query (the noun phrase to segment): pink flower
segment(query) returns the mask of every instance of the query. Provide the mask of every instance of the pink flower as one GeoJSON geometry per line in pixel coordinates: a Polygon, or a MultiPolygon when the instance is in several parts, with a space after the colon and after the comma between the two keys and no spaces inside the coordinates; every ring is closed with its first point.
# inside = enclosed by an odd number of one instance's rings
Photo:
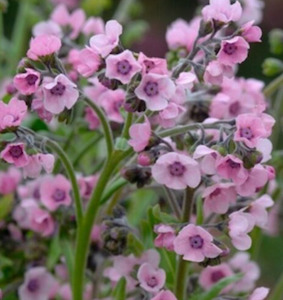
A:
{"type": "MultiPolygon", "coordinates": [[[[233,275],[234,274],[230,267],[227,263],[222,263],[222,264],[215,266],[209,266],[204,269],[200,274],[199,281],[201,287],[206,290],[210,290],[211,287],[215,284],[222,279],[233,275]]],[[[225,293],[232,289],[230,284],[229,286],[225,288],[221,293],[226,292],[225,293]]]]}
{"type": "Polygon", "coordinates": [[[157,292],[164,286],[166,278],[166,274],[164,270],[162,269],[158,269],[154,267],[150,264],[149,263],[145,263],[140,266],[140,267],[138,271],[137,276],[138,279],[141,287],[148,292],[152,293],[156,293],[157,292]]]}
{"type": "Polygon", "coordinates": [[[217,151],[210,148],[204,145],[199,145],[196,149],[193,155],[193,158],[199,161],[200,168],[202,172],[203,173],[209,175],[213,175],[216,173],[216,169],[215,167],[218,156],[219,158],[219,154],[217,151]]]}
{"type": "Polygon", "coordinates": [[[89,35],[94,34],[94,35],[99,34],[103,34],[104,32],[104,27],[105,25],[103,19],[99,17],[90,17],[85,23],[83,27],[82,31],[85,35],[89,35]]]}
{"type": "Polygon", "coordinates": [[[41,35],[31,39],[30,44],[29,51],[28,49],[27,56],[32,60],[37,60],[42,57],[54,54],[56,52],[61,48],[61,40],[57,37],[53,35],[48,35],[44,34],[42,35],[41,35]]]}
{"type": "Polygon", "coordinates": [[[154,241],[154,244],[156,247],[165,248],[170,251],[173,251],[174,249],[173,240],[174,242],[175,236],[175,231],[171,226],[162,224],[158,224],[160,225],[155,225],[154,230],[154,232],[158,234],[154,241]]]}
{"type": "Polygon", "coordinates": [[[53,234],[55,229],[55,223],[52,217],[47,211],[41,209],[41,208],[33,207],[30,216],[30,226],[29,224],[30,229],[36,232],[41,234],[44,238],[53,234]]]}
{"type": "Polygon", "coordinates": [[[118,46],[119,41],[119,37],[122,33],[122,26],[115,20],[111,20],[106,23],[105,28],[105,33],[99,34],[94,35],[90,40],[90,46],[104,58],[117,46],[118,46]]]}
{"type": "Polygon", "coordinates": [[[136,60],[133,55],[131,51],[127,50],[126,50],[121,53],[116,55],[109,55],[106,59],[106,69],[105,76],[111,79],[117,79],[120,81],[124,84],[126,84],[130,82],[132,78],[136,73],[141,71],[141,66],[136,60]]]}
{"type": "Polygon", "coordinates": [[[9,194],[14,192],[19,184],[21,180],[22,177],[20,172],[17,168],[11,167],[6,171],[4,172],[0,172],[0,193],[3,195],[9,194]]]}
{"type": "Polygon", "coordinates": [[[153,300],[177,300],[177,299],[173,293],[171,291],[167,290],[166,291],[162,290],[163,291],[160,291],[157,295],[150,299],[153,300]]]}
{"type": "Polygon", "coordinates": [[[242,33],[242,37],[248,42],[261,42],[262,31],[261,31],[260,27],[256,26],[253,26],[254,22],[255,21],[251,21],[245,24],[241,27],[242,33]]]}
{"type": "Polygon", "coordinates": [[[20,73],[15,76],[13,80],[13,82],[15,86],[20,92],[21,93],[25,95],[30,95],[34,93],[38,88],[40,81],[40,73],[32,69],[28,68],[25,68],[26,72],[24,73],[20,73]]]}
{"type": "Polygon", "coordinates": [[[238,36],[235,37],[229,40],[225,40],[221,42],[221,48],[217,56],[218,56],[218,61],[221,63],[225,65],[232,66],[238,63],[241,63],[247,59],[248,53],[249,45],[247,41],[243,38],[238,36]]]}
{"type": "Polygon", "coordinates": [[[26,166],[29,162],[29,157],[26,153],[24,149],[24,144],[22,143],[9,143],[1,153],[0,155],[2,159],[9,163],[13,164],[18,167],[22,167],[26,166]]]}
{"type": "Polygon", "coordinates": [[[44,104],[42,98],[41,98],[43,94],[41,90],[40,92],[39,95],[35,96],[37,97],[33,99],[31,107],[33,111],[34,111],[38,114],[39,118],[40,118],[48,123],[51,122],[52,118],[53,118],[53,114],[45,109],[44,104]]]}
{"type": "Polygon", "coordinates": [[[84,77],[88,77],[94,74],[98,69],[100,65],[101,61],[100,57],[92,48],[88,47],[85,48],[79,52],[78,57],[78,61],[76,67],[77,71],[84,77]]]}
{"type": "Polygon", "coordinates": [[[30,229],[31,218],[33,209],[38,208],[38,206],[35,200],[33,199],[25,199],[19,203],[16,207],[13,212],[13,218],[17,223],[20,228],[25,229],[30,229]]]}
{"type": "Polygon", "coordinates": [[[90,107],[86,107],[85,110],[85,118],[88,124],[90,130],[94,130],[100,127],[100,121],[97,115],[90,107]]]}
{"type": "Polygon", "coordinates": [[[243,184],[248,177],[248,170],[244,168],[243,163],[239,158],[233,155],[230,154],[224,157],[220,157],[216,163],[216,169],[218,174],[222,177],[226,179],[232,179],[235,184],[238,185],[243,184]]]}
{"type": "Polygon", "coordinates": [[[239,2],[237,0],[234,4],[230,4],[230,0],[210,0],[210,4],[206,6],[202,9],[202,14],[205,21],[209,21],[214,20],[219,21],[224,23],[228,23],[232,21],[237,21],[240,19],[242,12],[242,8],[239,2]]]}
{"type": "Polygon", "coordinates": [[[169,77],[165,75],[153,74],[149,73],[149,74],[144,75],[139,85],[135,90],[137,97],[145,101],[147,105],[147,108],[153,111],[159,111],[167,107],[169,99],[173,96],[176,88],[173,82],[169,77]]]}
{"type": "Polygon", "coordinates": [[[40,188],[41,202],[51,211],[55,211],[59,207],[62,205],[66,206],[70,206],[72,201],[70,196],[71,186],[70,182],[62,175],[60,174],[53,177],[49,176],[45,178],[41,184],[40,188]]]}
{"type": "Polygon", "coordinates": [[[88,83],[89,81],[92,85],[84,88],[84,92],[87,97],[94,102],[98,104],[100,104],[99,98],[104,92],[108,91],[107,87],[106,87],[99,81],[97,77],[93,77],[93,78],[88,79],[88,83]]]}
{"type": "Polygon", "coordinates": [[[133,148],[135,152],[139,152],[145,149],[149,142],[151,135],[151,128],[149,120],[145,117],[145,121],[144,123],[136,124],[131,125],[130,129],[129,130],[129,134],[131,139],[128,142],[133,148]]]}
{"type": "Polygon", "coordinates": [[[32,155],[29,157],[29,161],[28,165],[25,166],[23,170],[24,172],[24,176],[27,176],[31,178],[36,178],[39,176],[42,169],[43,168],[47,173],[51,173],[53,170],[55,158],[52,154],[45,154],[37,153],[39,154],[32,155]]]}
{"type": "Polygon", "coordinates": [[[33,28],[32,32],[34,36],[37,36],[45,34],[46,35],[53,35],[59,37],[57,38],[61,38],[63,34],[61,29],[59,25],[51,20],[47,20],[49,21],[43,21],[36,24],[33,28]]]}
{"type": "Polygon", "coordinates": [[[214,258],[218,256],[222,253],[222,250],[216,246],[213,242],[213,236],[201,227],[193,225],[194,224],[189,224],[183,228],[179,233],[174,241],[174,249],[177,254],[182,255],[184,260],[196,262],[202,262],[206,258],[214,258]]]}
{"type": "Polygon", "coordinates": [[[208,187],[204,190],[203,195],[204,199],[205,197],[204,203],[204,207],[205,211],[213,212],[219,214],[223,214],[227,212],[229,208],[229,204],[231,203],[235,203],[236,202],[237,194],[234,184],[230,183],[218,183],[208,187]]]}
{"type": "Polygon", "coordinates": [[[228,77],[232,77],[234,75],[234,71],[232,67],[232,66],[220,64],[217,60],[212,60],[208,65],[205,70],[204,77],[205,82],[215,85],[219,85],[222,83],[223,79],[224,76],[228,77]]]}
{"type": "Polygon", "coordinates": [[[99,178],[99,176],[97,175],[91,175],[93,176],[82,177],[78,179],[79,186],[80,188],[80,192],[83,198],[87,199],[90,197],[93,190],[99,178]]]}
{"type": "Polygon", "coordinates": [[[27,106],[24,101],[19,100],[16,98],[12,98],[7,105],[5,103],[1,101],[0,104],[0,131],[2,131],[8,128],[18,127],[21,123],[25,116],[27,112],[27,106]]]}
{"type": "Polygon", "coordinates": [[[159,157],[155,164],[153,165],[152,170],[152,176],[158,183],[163,184],[170,188],[178,190],[180,189],[184,189],[188,186],[194,188],[198,186],[201,180],[201,176],[198,163],[194,160],[188,156],[174,152],[170,152],[159,157]]]}
{"type": "Polygon", "coordinates": [[[262,300],[266,299],[267,296],[269,292],[269,288],[261,287],[260,288],[256,288],[253,292],[249,297],[248,300],[262,300]]]}
{"type": "Polygon", "coordinates": [[[79,92],[76,85],[72,82],[63,74],[59,74],[59,75],[55,77],[52,81],[43,85],[44,99],[44,108],[54,114],[58,114],[62,112],[65,108],[71,109],[77,101],[79,97],[79,92]]]}
{"type": "Polygon", "coordinates": [[[51,290],[57,289],[58,284],[52,275],[43,267],[35,267],[26,272],[25,275],[24,283],[20,286],[19,291],[19,300],[48,300],[51,294],[51,290]]]}
{"type": "Polygon", "coordinates": [[[167,106],[166,108],[159,112],[158,119],[158,124],[164,128],[169,128],[175,126],[175,125],[178,121],[178,117],[185,111],[185,108],[182,106],[177,104],[172,101],[170,101],[167,106]]]}
{"type": "Polygon", "coordinates": [[[229,236],[231,237],[232,243],[236,249],[241,250],[246,250],[250,248],[252,243],[251,239],[248,235],[249,232],[251,232],[255,224],[255,220],[254,219],[250,214],[238,211],[229,215],[229,236]]]}
{"type": "Polygon", "coordinates": [[[168,73],[167,63],[166,59],[151,57],[150,58],[145,55],[141,52],[139,54],[138,61],[139,63],[142,67],[142,71],[143,75],[149,73],[153,73],[163,75],[167,75],[168,73]]]}

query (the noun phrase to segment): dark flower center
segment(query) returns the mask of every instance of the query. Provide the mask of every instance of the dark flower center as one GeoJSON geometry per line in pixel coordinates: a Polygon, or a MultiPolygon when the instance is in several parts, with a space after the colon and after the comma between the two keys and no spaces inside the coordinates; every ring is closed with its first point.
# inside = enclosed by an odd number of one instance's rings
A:
{"type": "Polygon", "coordinates": [[[28,283],[27,288],[29,292],[36,292],[39,288],[39,283],[37,279],[31,279],[28,283]]]}
{"type": "Polygon", "coordinates": [[[183,165],[179,162],[174,162],[173,164],[169,165],[169,171],[172,176],[182,176],[186,170],[185,166],[183,165]]]}
{"type": "Polygon", "coordinates": [[[158,284],[158,282],[155,276],[153,276],[147,279],[147,285],[153,288],[154,287],[158,284]]]}
{"type": "Polygon", "coordinates": [[[148,95],[146,96],[150,96],[150,97],[158,95],[159,92],[158,87],[158,83],[156,82],[148,81],[145,86],[144,88],[144,92],[148,95]]]}
{"type": "Polygon", "coordinates": [[[155,67],[155,63],[154,62],[149,60],[146,60],[143,62],[146,68],[146,73],[147,73],[152,69],[155,67]]]}
{"type": "Polygon", "coordinates": [[[52,197],[56,202],[60,202],[64,200],[66,196],[66,192],[64,190],[60,189],[57,189],[53,192],[52,197]]]}
{"type": "Polygon", "coordinates": [[[220,270],[216,270],[218,271],[214,271],[211,275],[211,281],[214,283],[218,282],[220,280],[225,277],[225,274],[220,270]]]}
{"type": "Polygon", "coordinates": [[[66,87],[66,86],[59,82],[50,90],[50,91],[52,95],[61,96],[64,94],[66,87]]]}
{"type": "Polygon", "coordinates": [[[237,100],[236,102],[234,102],[229,106],[229,110],[230,114],[236,116],[234,115],[238,115],[240,110],[240,104],[237,100]]]}
{"type": "Polygon", "coordinates": [[[210,196],[213,197],[215,197],[219,195],[220,193],[221,195],[221,189],[220,188],[216,188],[211,194],[210,196]]]}
{"type": "Polygon", "coordinates": [[[234,162],[233,160],[229,159],[228,158],[227,163],[229,166],[230,167],[233,169],[240,168],[240,163],[234,162]]]}
{"type": "Polygon", "coordinates": [[[22,147],[17,145],[18,146],[12,146],[9,151],[9,154],[14,158],[18,158],[22,156],[23,154],[23,152],[22,147]]]}
{"type": "Polygon", "coordinates": [[[126,75],[131,71],[132,67],[130,63],[129,64],[128,60],[122,60],[117,63],[117,72],[123,75],[126,75]]]}
{"type": "Polygon", "coordinates": [[[251,127],[247,127],[245,128],[241,128],[240,131],[240,136],[248,139],[249,140],[253,138],[253,133],[251,129],[249,128],[251,127]]]}
{"type": "Polygon", "coordinates": [[[225,53],[229,55],[233,55],[237,50],[237,46],[235,44],[231,44],[227,43],[225,44],[223,49],[225,53]]]}
{"type": "Polygon", "coordinates": [[[201,249],[203,246],[204,242],[203,238],[199,235],[196,235],[189,238],[189,240],[190,244],[193,249],[201,249]]]}
{"type": "Polygon", "coordinates": [[[35,84],[38,78],[38,76],[34,74],[30,74],[29,75],[28,74],[26,78],[25,78],[27,83],[29,84],[27,85],[31,85],[31,86],[35,84]]]}

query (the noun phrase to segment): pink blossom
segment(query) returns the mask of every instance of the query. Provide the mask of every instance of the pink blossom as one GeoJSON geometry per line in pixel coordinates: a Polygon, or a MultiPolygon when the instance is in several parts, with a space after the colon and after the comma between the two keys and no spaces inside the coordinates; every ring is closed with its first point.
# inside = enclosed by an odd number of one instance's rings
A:
{"type": "Polygon", "coordinates": [[[152,170],[152,176],[158,183],[163,184],[170,188],[178,190],[180,189],[184,189],[188,186],[194,188],[198,186],[201,180],[201,176],[198,163],[187,155],[177,153],[173,152],[170,152],[159,157],[155,164],[153,165],[152,170]]]}
{"type": "Polygon", "coordinates": [[[97,115],[90,107],[86,107],[85,110],[85,118],[88,124],[90,130],[94,130],[100,127],[100,121],[97,115]]]}
{"type": "Polygon", "coordinates": [[[105,28],[105,33],[97,34],[90,38],[90,46],[104,58],[117,46],[118,46],[119,41],[119,37],[122,33],[122,26],[115,20],[111,20],[106,23],[105,28]]]}
{"type": "Polygon", "coordinates": [[[72,82],[63,74],[60,74],[54,78],[51,82],[46,83],[43,85],[44,99],[44,108],[54,114],[58,114],[62,112],[65,108],[71,109],[77,101],[79,97],[79,92],[76,85],[72,82]]]}
{"type": "Polygon", "coordinates": [[[229,236],[231,237],[232,243],[238,250],[246,250],[250,248],[252,243],[252,241],[248,234],[250,232],[251,232],[255,224],[255,220],[254,219],[250,214],[238,211],[229,215],[229,236]]]}
{"type": "Polygon", "coordinates": [[[213,242],[213,236],[201,227],[193,225],[194,224],[190,224],[181,229],[181,230],[174,241],[174,249],[177,254],[182,255],[184,260],[196,262],[202,262],[206,257],[210,258],[214,258],[218,256],[222,253],[222,250],[216,246],[213,242]]]}
{"type": "Polygon", "coordinates": [[[154,244],[156,247],[165,248],[170,251],[173,251],[174,247],[173,242],[175,238],[175,231],[171,226],[162,224],[158,224],[160,225],[155,225],[154,230],[154,232],[158,234],[154,241],[154,244]]]}
{"type": "Polygon", "coordinates": [[[243,7],[243,10],[241,18],[238,22],[239,24],[243,24],[251,20],[253,20],[255,24],[259,24],[262,20],[263,13],[263,9],[265,5],[264,1],[262,0],[245,0],[243,7]]]}
{"type": "Polygon", "coordinates": [[[10,167],[7,171],[3,172],[0,172],[0,193],[3,195],[9,194],[14,192],[19,184],[22,178],[21,173],[18,169],[14,167],[10,167]]]}
{"type": "Polygon", "coordinates": [[[204,145],[199,145],[195,150],[193,156],[194,159],[198,160],[202,173],[209,175],[212,175],[216,173],[216,169],[215,167],[218,156],[219,158],[219,154],[217,151],[210,148],[204,145]]]}
{"type": "Polygon", "coordinates": [[[149,249],[145,251],[139,260],[139,264],[148,263],[152,266],[157,269],[160,263],[160,256],[159,252],[155,249],[149,249]]]}
{"type": "Polygon", "coordinates": [[[17,127],[19,126],[26,115],[27,111],[27,106],[24,101],[19,100],[16,98],[12,98],[7,105],[5,103],[1,101],[0,104],[0,131],[2,131],[9,128],[17,127]]]}
{"type": "Polygon", "coordinates": [[[234,75],[234,71],[232,67],[233,66],[225,65],[224,65],[220,63],[216,60],[212,60],[208,65],[205,70],[204,77],[205,82],[215,85],[219,85],[222,83],[223,79],[224,76],[228,77],[232,77],[234,75]]]}
{"type": "Polygon", "coordinates": [[[159,112],[158,119],[158,124],[164,128],[170,128],[174,126],[178,121],[179,117],[185,110],[186,109],[182,106],[173,102],[174,101],[170,101],[168,104],[168,106],[166,108],[159,112]]]}
{"type": "Polygon", "coordinates": [[[86,47],[78,53],[78,61],[76,67],[77,71],[84,77],[88,77],[94,74],[98,69],[101,63],[101,61],[100,57],[92,48],[88,47],[86,47]]]}
{"type": "Polygon", "coordinates": [[[47,20],[49,21],[43,21],[38,23],[34,26],[32,31],[34,36],[45,35],[53,35],[59,37],[57,38],[61,38],[63,34],[61,29],[59,25],[51,20],[47,20]]]}
{"type": "Polygon", "coordinates": [[[131,139],[127,142],[133,147],[134,151],[139,152],[145,149],[149,142],[151,135],[151,128],[149,120],[145,117],[145,122],[131,125],[131,126],[129,130],[129,134],[131,139]]]}
{"type": "Polygon", "coordinates": [[[256,26],[253,26],[254,22],[255,21],[251,21],[245,24],[241,27],[242,33],[242,37],[248,42],[261,42],[262,31],[261,31],[260,27],[256,26]]]}
{"type": "Polygon", "coordinates": [[[177,299],[173,293],[171,291],[167,290],[163,290],[161,291],[152,298],[150,299],[153,300],[177,300],[177,299]]]}
{"type": "Polygon", "coordinates": [[[53,177],[49,176],[44,178],[43,182],[41,184],[40,189],[41,201],[50,211],[54,211],[58,209],[61,205],[66,206],[70,206],[72,201],[70,196],[71,186],[70,182],[62,175],[60,174],[53,177]]]}
{"type": "Polygon", "coordinates": [[[94,34],[94,35],[98,34],[102,34],[104,33],[104,29],[105,25],[103,19],[99,17],[91,17],[89,18],[88,18],[83,27],[82,31],[85,35],[89,35],[94,34]]]}
{"type": "Polygon", "coordinates": [[[260,152],[261,152],[262,156],[261,163],[264,163],[270,160],[271,159],[271,155],[273,146],[271,141],[269,139],[265,138],[259,138],[256,145],[256,150],[260,152]]]}
{"type": "Polygon", "coordinates": [[[262,300],[266,299],[267,296],[269,292],[269,288],[261,287],[260,288],[256,288],[253,292],[249,297],[248,300],[262,300]]]}
{"type": "Polygon", "coordinates": [[[24,149],[24,144],[22,143],[9,143],[1,153],[0,155],[3,160],[9,163],[13,164],[18,167],[22,167],[26,166],[29,162],[29,157],[26,153],[24,149]]]}
{"type": "Polygon", "coordinates": [[[54,54],[55,53],[61,48],[61,40],[57,37],[53,35],[48,35],[44,34],[42,35],[41,35],[31,39],[30,44],[29,51],[28,49],[27,56],[32,60],[37,60],[43,57],[54,54]]]}
{"type": "Polygon", "coordinates": [[[33,209],[35,209],[39,207],[34,199],[25,199],[19,203],[16,207],[13,212],[13,218],[17,223],[20,228],[25,229],[30,229],[31,218],[33,209]]]}
{"type": "Polygon", "coordinates": [[[205,198],[204,203],[204,207],[205,211],[213,212],[219,214],[223,214],[227,212],[229,208],[229,204],[231,203],[235,203],[236,202],[237,194],[234,184],[230,183],[218,183],[213,185],[206,188],[203,193],[203,197],[205,198]]]}
{"type": "Polygon", "coordinates": [[[140,267],[137,274],[137,277],[139,281],[141,287],[148,292],[152,293],[156,293],[157,292],[164,286],[166,278],[166,274],[164,270],[155,268],[150,264],[149,263],[145,263],[140,266],[140,267]]]}
{"type": "Polygon", "coordinates": [[[147,105],[147,108],[153,111],[159,111],[167,107],[169,99],[173,96],[176,88],[173,82],[169,77],[165,75],[153,74],[150,73],[143,76],[142,80],[139,85],[135,90],[137,97],[145,101],[147,105]]]}
{"type": "Polygon", "coordinates": [[[133,77],[136,73],[141,71],[141,66],[136,60],[133,55],[131,51],[127,50],[126,50],[116,55],[109,55],[106,59],[106,69],[105,76],[111,79],[117,79],[123,83],[124,84],[126,84],[130,82],[133,77]]]}
{"type": "Polygon", "coordinates": [[[100,104],[100,97],[104,92],[108,91],[107,87],[106,87],[99,81],[97,77],[94,77],[87,80],[91,83],[91,86],[88,86],[84,88],[84,92],[87,97],[94,102],[98,104],[100,104]]]}
{"type": "Polygon", "coordinates": [[[15,86],[19,91],[21,93],[25,95],[30,95],[34,93],[38,89],[40,81],[40,73],[32,69],[28,68],[25,69],[26,73],[20,73],[15,76],[13,82],[15,86]]]}
{"type": "Polygon", "coordinates": [[[41,91],[40,91],[39,95],[35,96],[37,97],[33,99],[32,104],[31,106],[32,110],[36,112],[40,118],[48,123],[51,122],[52,118],[53,118],[53,114],[45,109],[43,101],[41,97],[42,94],[43,96],[43,92],[41,91]]]}
{"type": "Polygon", "coordinates": [[[219,21],[224,23],[228,23],[232,21],[237,21],[240,19],[242,12],[242,8],[239,2],[237,0],[234,4],[230,4],[230,0],[210,0],[210,4],[206,6],[202,9],[202,14],[205,21],[209,21],[214,20],[219,21]]]}
{"type": "Polygon", "coordinates": [[[20,286],[19,291],[19,300],[48,300],[53,290],[58,288],[58,284],[52,275],[43,267],[34,267],[25,273],[24,283],[20,286]]]}
{"type": "Polygon", "coordinates": [[[139,63],[142,67],[142,74],[153,73],[163,75],[167,75],[168,73],[167,63],[166,59],[151,57],[150,58],[141,52],[139,54],[138,61],[139,63]]]}
{"type": "Polygon", "coordinates": [[[249,45],[245,39],[241,37],[237,36],[229,40],[225,40],[221,42],[221,47],[219,52],[217,56],[218,56],[218,61],[223,64],[225,65],[232,66],[236,64],[241,63],[247,59],[248,53],[249,45]]]}
{"type": "Polygon", "coordinates": [[[91,175],[93,176],[82,177],[78,179],[78,181],[80,189],[81,194],[83,198],[87,199],[90,197],[94,187],[95,187],[97,182],[99,178],[99,176],[97,175],[91,175]]]}
{"type": "Polygon", "coordinates": [[[49,236],[53,234],[55,229],[55,223],[52,217],[47,211],[41,209],[41,208],[33,207],[30,216],[30,229],[40,234],[44,237],[45,237],[49,236]]]}
{"type": "Polygon", "coordinates": [[[24,173],[24,177],[25,176],[32,178],[36,178],[39,176],[42,169],[43,168],[47,173],[51,173],[53,170],[55,159],[53,155],[51,154],[45,154],[37,153],[39,154],[31,155],[29,158],[29,163],[23,169],[24,173]]]}

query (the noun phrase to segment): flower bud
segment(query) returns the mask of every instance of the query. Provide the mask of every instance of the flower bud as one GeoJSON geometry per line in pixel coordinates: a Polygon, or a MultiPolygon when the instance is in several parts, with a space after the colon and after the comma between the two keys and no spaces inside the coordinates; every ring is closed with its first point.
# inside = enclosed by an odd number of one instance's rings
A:
{"type": "Polygon", "coordinates": [[[281,60],[274,58],[266,58],[262,66],[263,70],[263,74],[267,76],[274,76],[282,72],[283,70],[283,63],[281,60]]]}
{"type": "Polygon", "coordinates": [[[209,117],[208,111],[208,107],[202,103],[200,102],[193,105],[192,106],[190,110],[190,116],[191,120],[195,121],[196,122],[202,122],[209,117]]]}
{"type": "Polygon", "coordinates": [[[199,35],[200,37],[204,37],[209,34],[212,33],[213,29],[212,23],[210,22],[206,22],[203,20],[201,20],[200,25],[199,31],[199,35]]]}
{"type": "Polygon", "coordinates": [[[124,109],[128,112],[142,112],[146,110],[146,105],[144,101],[137,98],[131,98],[126,101],[124,105],[124,109]]]}
{"type": "Polygon", "coordinates": [[[109,227],[104,231],[102,236],[103,242],[103,248],[113,255],[120,255],[124,252],[127,247],[127,241],[128,229],[125,227],[120,227],[116,226],[111,228],[109,227]]]}
{"type": "Polygon", "coordinates": [[[283,30],[279,29],[273,29],[269,34],[269,38],[270,48],[272,49],[270,49],[273,54],[279,55],[283,53],[283,30]]]}
{"type": "Polygon", "coordinates": [[[137,165],[134,165],[123,169],[121,172],[123,177],[131,183],[136,183],[138,188],[140,188],[147,184],[149,184],[151,179],[151,170],[150,168],[135,166],[137,165]]]}
{"type": "Polygon", "coordinates": [[[244,167],[247,169],[253,168],[256,164],[260,163],[263,157],[261,152],[257,151],[250,151],[252,152],[248,152],[243,158],[244,167]]]}

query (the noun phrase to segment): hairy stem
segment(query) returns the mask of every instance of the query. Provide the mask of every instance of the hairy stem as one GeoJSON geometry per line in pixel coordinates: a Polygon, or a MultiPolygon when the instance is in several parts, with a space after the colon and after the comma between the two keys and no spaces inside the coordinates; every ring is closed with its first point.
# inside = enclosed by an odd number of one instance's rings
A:
{"type": "Polygon", "coordinates": [[[267,97],[271,97],[278,89],[283,83],[283,74],[280,75],[280,76],[276,78],[271,82],[267,85],[263,91],[265,96],[267,97]]]}
{"type": "Polygon", "coordinates": [[[181,211],[179,206],[177,202],[177,200],[173,193],[169,188],[165,187],[164,186],[164,191],[169,204],[172,210],[178,219],[182,218],[181,217],[181,211]]]}

